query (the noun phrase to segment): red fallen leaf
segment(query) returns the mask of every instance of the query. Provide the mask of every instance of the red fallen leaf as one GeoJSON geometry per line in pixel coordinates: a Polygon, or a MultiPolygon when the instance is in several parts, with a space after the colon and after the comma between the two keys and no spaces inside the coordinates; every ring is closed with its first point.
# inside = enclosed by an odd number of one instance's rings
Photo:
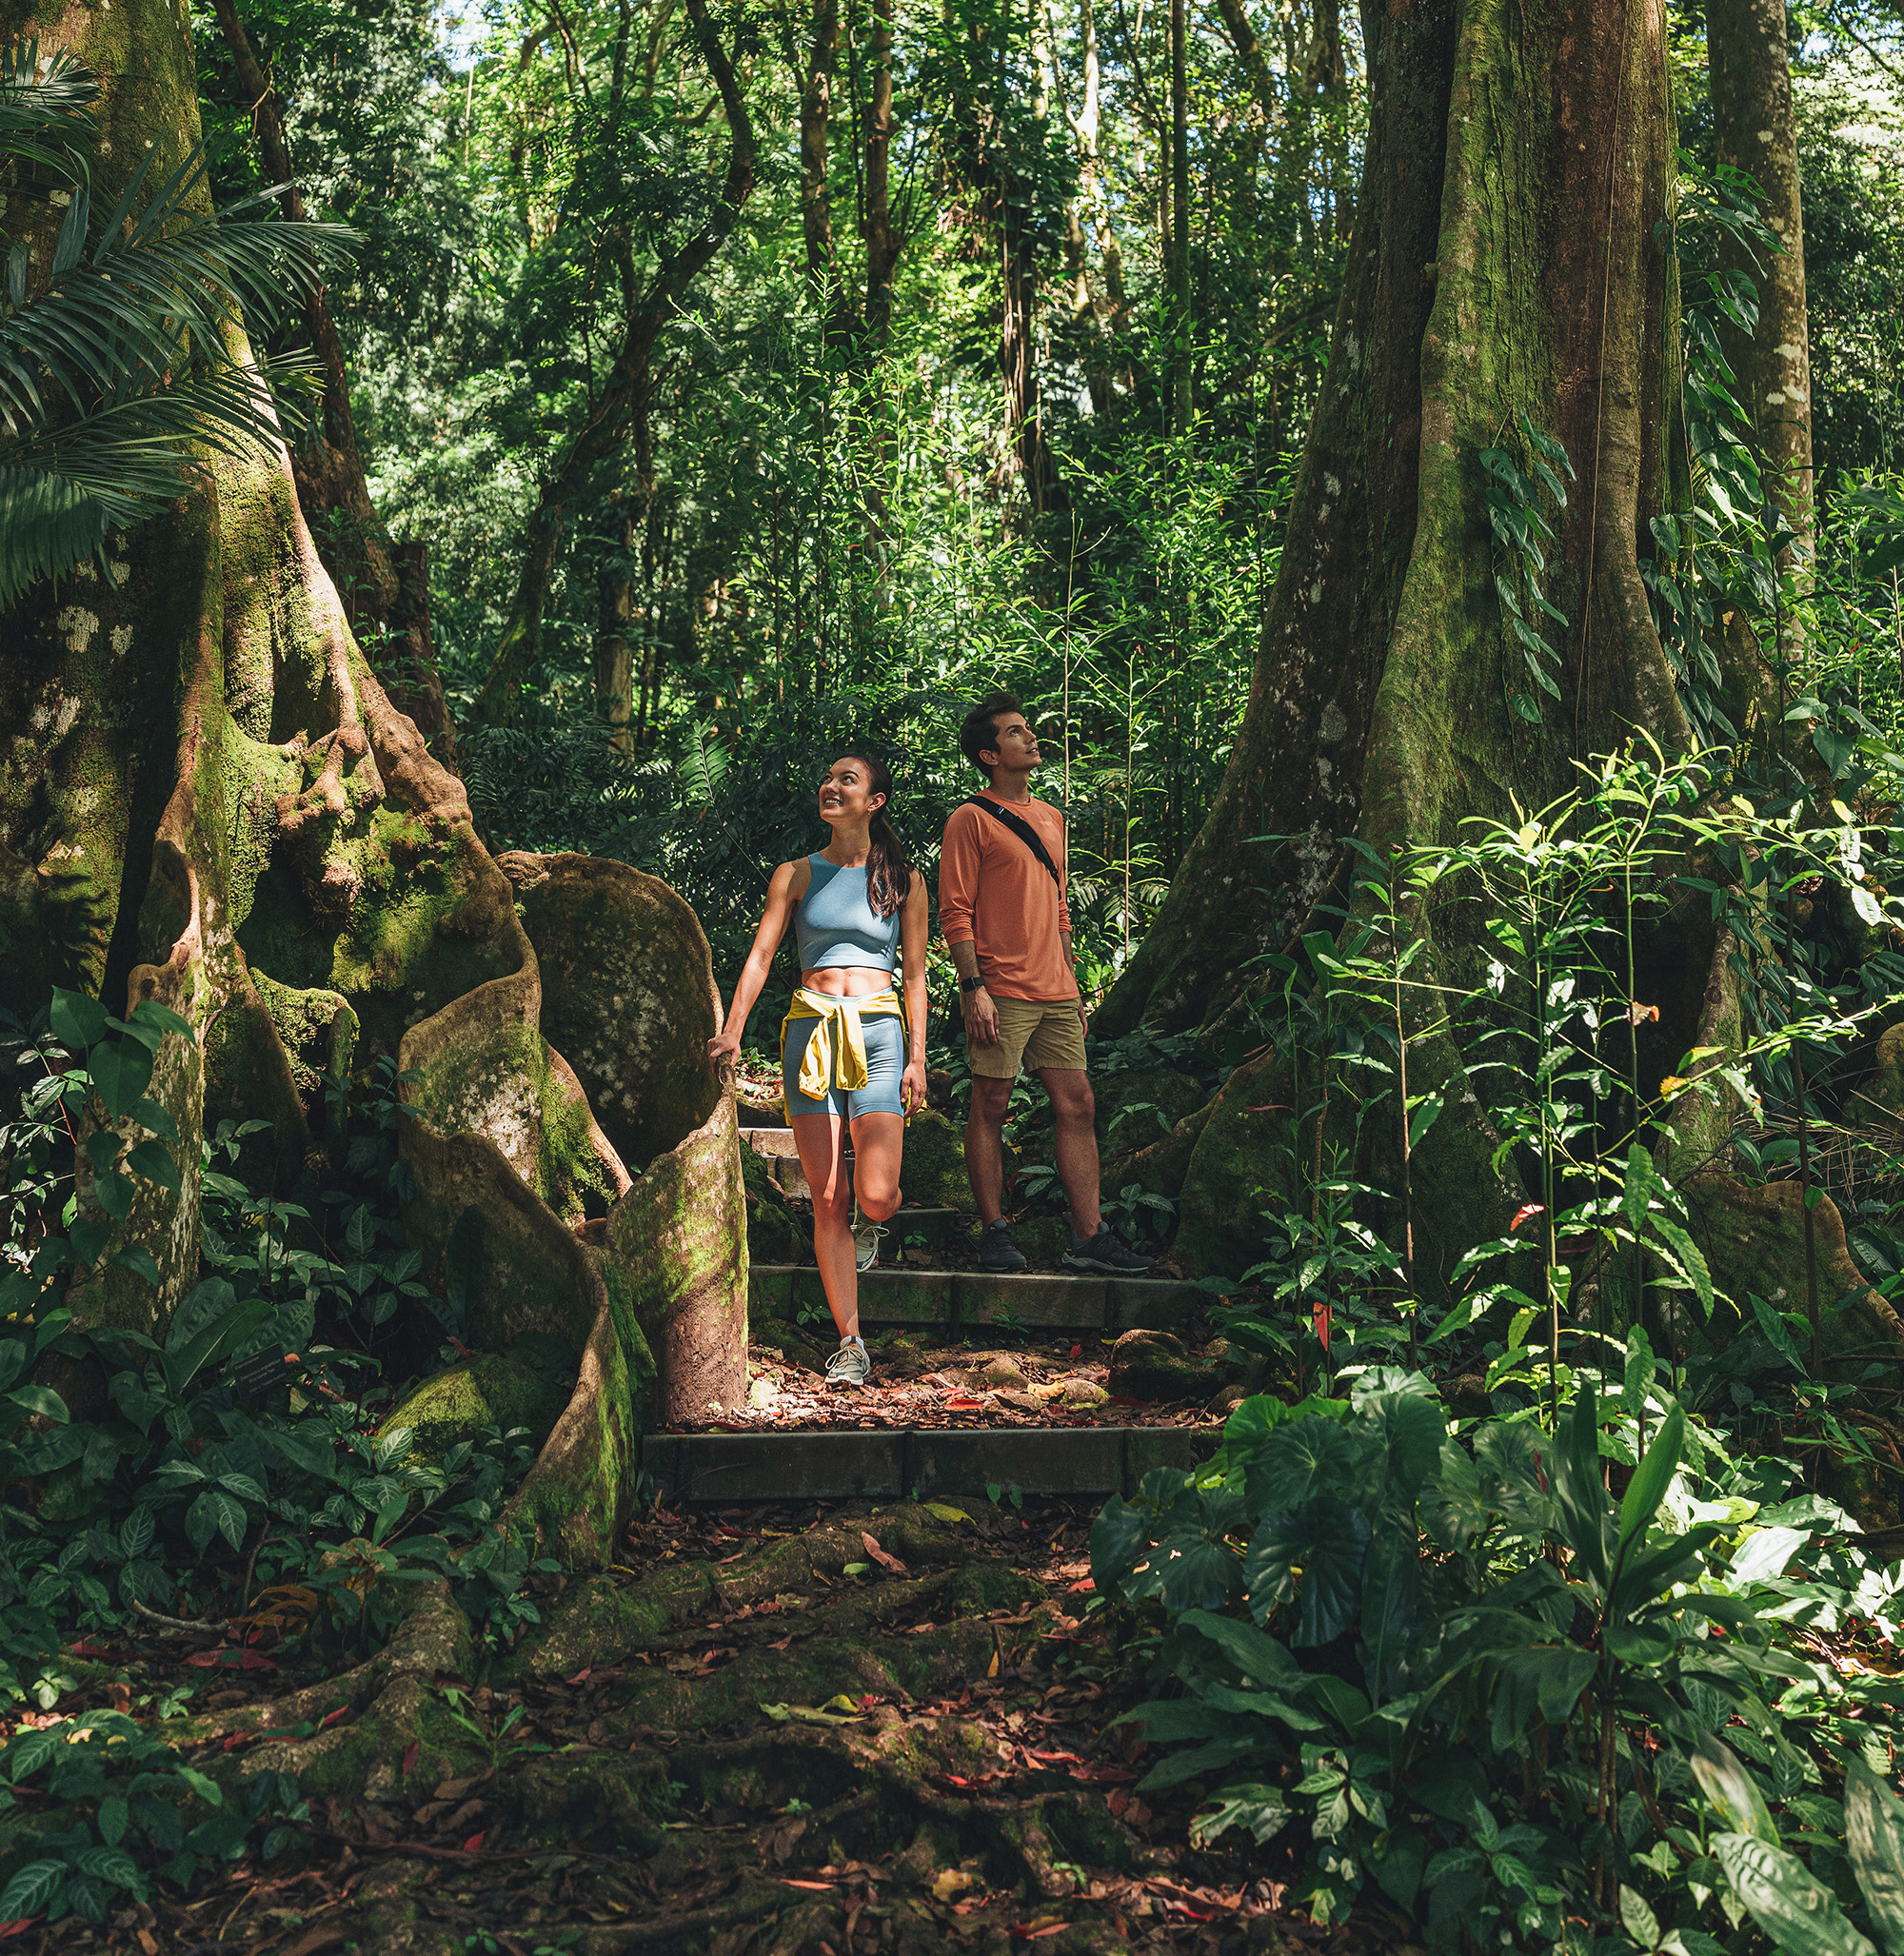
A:
{"type": "Polygon", "coordinates": [[[947,1410],[982,1410],[984,1402],[981,1399],[965,1394],[956,1394],[947,1398],[943,1403],[947,1410]]]}
{"type": "Polygon", "coordinates": [[[906,1567],[899,1558],[884,1551],[875,1537],[869,1532],[863,1531],[860,1536],[867,1552],[877,1564],[892,1572],[902,1574],[906,1572],[906,1567]]]}
{"type": "Polygon", "coordinates": [[[585,1667],[572,1676],[565,1681],[571,1686],[578,1686],[585,1682],[592,1673],[592,1665],[585,1667]]]}
{"type": "Polygon", "coordinates": [[[234,1668],[242,1670],[276,1670],[275,1661],[253,1650],[231,1648],[198,1651],[186,1659],[188,1665],[199,1668],[234,1668]]]}
{"type": "Polygon", "coordinates": [[[1083,1351],[1082,1344],[1074,1344],[1070,1350],[1069,1358],[1075,1359],[1081,1356],[1083,1351]]]}
{"type": "Polygon", "coordinates": [[[914,1636],[925,1634],[935,1630],[937,1626],[931,1623],[922,1623],[908,1628],[902,1633],[914,1636]]]}
{"type": "Polygon", "coordinates": [[[398,1777],[407,1777],[413,1768],[420,1754],[420,1741],[412,1740],[404,1752],[398,1777]]]}
{"type": "Polygon", "coordinates": [[[468,1838],[463,1845],[463,1851],[466,1853],[475,1853],[481,1850],[487,1829],[479,1831],[468,1838]]]}
{"type": "Polygon", "coordinates": [[[222,1750],[228,1754],[260,1735],[248,1732],[228,1734],[223,1743],[222,1750]]]}
{"type": "Polygon", "coordinates": [[[802,1880],[789,1878],[782,1878],[782,1885],[803,1890],[831,1893],[834,1886],[828,1882],[802,1880]]]}
{"type": "Polygon", "coordinates": [[[1071,1775],[1075,1779],[1087,1783],[1108,1785],[1133,1783],[1138,1777],[1137,1772],[1127,1768],[1107,1764],[1095,1764],[1081,1767],[1071,1775]]]}
{"type": "Polygon", "coordinates": [[[1094,1578],[1087,1576],[1070,1585],[1064,1593],[1095,1593],[1094,1578]]]}
{"type": "Polygon", "coordinates": [[[871,1711],[881,1701],[876,1694],[866,1694],[862,1696],[856,1701],[860,1709],[863,1711],[871,1711]]]}
{"type": "Polygon", "coordinates": [[[790,1635],[776,1642],[770,1643],[766,1648],[778,1651],[783,1651],[789,1648],[793,1637],[790,1635]]]}
{"type": "Polygon", "coordinates": [[[34,1924],[42,1920],[42,1915],[35,1915],[17,1919],[0,1925],[0,1941],[23,1934],[34,1924]]]}
{"type": "Polygon", "coordinates": [[[109,1653],[107,1648],[87,1637],[83,1637],[69,1648],[68,1654],[81,1658],[95,1658],[108,1656],[109,1653]]]}
{"type": "Polygon", "coordinates": [[[347,1714],[349,1708],[347,1704],[337,1707],[325,1716],[317,1728],[320,1731],[327,1729],[347,1714]]]}
{"type": "Polygon", "coordinates": [[[1061,1933],[1071,1926],[1061,1922],[1035,1929],[1027,1926],[1013,1926],[1008,1932],[1014,1940],[1035,1941],[1061,1933]]]}
{"type": "Polygon", "coordinates": [[[1521,1206],[1515,1214],[1508,1226],[1510,1233],[1519,1227],[1521,1223],[1532,1217],[1545,1213],[1544,1205],[1530,1203],[1521,1206]]]}

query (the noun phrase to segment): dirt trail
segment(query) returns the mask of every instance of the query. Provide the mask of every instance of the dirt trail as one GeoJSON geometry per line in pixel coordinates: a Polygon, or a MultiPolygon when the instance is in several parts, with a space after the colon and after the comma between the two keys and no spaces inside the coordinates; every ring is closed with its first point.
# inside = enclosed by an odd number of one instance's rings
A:
{"type": "Polygon", "coordinates": [[[440,1674],[298,1747],[251,1740],[283,1717],[257,1700],[200,1728],[206,1763],[240,1749],[298,1770],[310,1804],[309,1848],[259,1869],[242,1864],[208,1892],[43,1933],[49,1949],[251,1950],[286,1956],[356,1949],[442,1956],[563,1949],[684,1956],[918,1956],[950,1949],[1090,1956],[1119,1952],[1403,1951],[1406,1932],[1376,1913],[1327,1935],[1280,1912],[1282,1855],[1267,1849],[1196,1852],[1186,1845],[1194,1788],[1146,1801],[1133,1790],[1147,1763],[1110,1722],[1142,1689],[1086,1611],[1089,1510],[1029,1497],[1021,1511],[980,1502],[739,1511],[649,1520],[633,1530],[614,1578],[572,1586],[551,1604],[544,1632],[466,1691],[440,1674]]]}

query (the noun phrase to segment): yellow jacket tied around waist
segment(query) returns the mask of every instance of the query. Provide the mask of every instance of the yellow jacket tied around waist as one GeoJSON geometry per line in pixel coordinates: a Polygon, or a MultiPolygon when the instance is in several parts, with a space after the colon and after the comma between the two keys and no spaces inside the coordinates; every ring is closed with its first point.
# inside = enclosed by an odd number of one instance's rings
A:
{"type": "Polygon", "coordinates": [[[801,988],[795,990],[782,1031],[783,1045],[787,1028],[799,1021],[817,1019],[823,1022],[808,1038],[802,1059],[798,1082],[800,1094],[811,1099],[823,1099],[833,1086],[848,1092],[864,1089],[868,1077],[862,1020],[869,1017],[897,1017],[904,1023],[904,1009],[896,989],[857,998],[839,998],[801,988]]]}

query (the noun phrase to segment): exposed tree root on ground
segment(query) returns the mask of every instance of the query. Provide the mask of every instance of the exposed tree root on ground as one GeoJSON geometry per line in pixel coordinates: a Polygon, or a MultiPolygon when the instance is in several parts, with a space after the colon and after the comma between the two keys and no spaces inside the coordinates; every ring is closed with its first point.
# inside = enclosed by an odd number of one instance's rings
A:
{"type": "MultiPolygon", "coordinates": [[[[1133,1790],[1146,1765],[1111,1721],[1143,1688],[1085,1609],[1089,1511],[1034,1498],[1021,1511],[974,1503],[741,1511],[636,1523],[614,1575],[571,1583],[517,1649],[478,1677],[467,1633],[445,1592],[428,1589],[377,1658],[339,1677],[219,1707],[191,1724],[193,1762],[234,1787],[263,1768],[296,1771],[310,1809],[302,1845],[262,1867],[245,1862],[183,1902],[173,1889],[96,1927],[69,1921],[41,1934],[43,1946],[64,1950],[408,1951],[424,1956],[552,1949],[692,1956],[913,1956],[948,1949],[1093,1956],[1121,1951],[1406,1950],[1407,1929],[1377,1907],[1329,1933],[1281,1912],[1285,1856],[1229,1836],[1205,1852],[1187,1846],[1195,1787],[1146,1799],[1133,1790]],[[304,1739],[276,1735],[330,1718],[304,1739]]],[[[174,1652],[156,1653],[131,1689],[149,1689],[174,1652]]]]}

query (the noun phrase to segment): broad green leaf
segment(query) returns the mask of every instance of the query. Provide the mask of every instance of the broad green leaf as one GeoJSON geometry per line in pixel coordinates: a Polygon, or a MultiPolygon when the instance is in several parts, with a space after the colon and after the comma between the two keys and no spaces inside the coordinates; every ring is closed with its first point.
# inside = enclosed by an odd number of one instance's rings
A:
{"type": "Polygon", "coordinates": [[[106,1037],[109,1029],[109,1016],[103,1006],[87,995],[54,986],[50,1012],[50,1025],[54,1037],[74,1054],[81,1053],[106,1037]]]}
{"type": "Polygon", "coordinates": [[[155,999],[143,999],[135,1005],[129,1016],[131,1022],[151,1025],[163,1031],[176,1034],[196,1044],[196,1035],[188,1020],[155,999]]]}
{"type": "Polygon", "coordinates": [[[1279,1426],[1248,1464],[1245,1476],[1246,1498],[1252,1511],[1259,1514],[1294,1510],[1317,1496],[1327,1496],[1361,1507],[1379,1495],[1386,1465],[1365,1435],[1333,1420],[1306,1419],[1279,1426]]]}
{"type": "Polygon", "coordinates": [[[37,1915],[47,1910],[51,1900],[64,1884],[67,1870],[63,1861],[42,1860],[29,1863],[17,1871],[0,1895],[0,1921],[12,1922],[37,1915]]]}
{"type": "Polygon", "coordinates": [[[1757,1787],[1735,1753],[1711,1732],[1705,1732],[1688,1758],[1702,1792],[1735,1834],[1752,1835],[1775,1846],[1778,1835],[1757,1787]]]}
{"type": "Polygon", "coordinates": [[[1733,1887],[1762,1930],[1788,1956],[1874,1956],[1873,1945],[1844,1918],[1834,1896],[1791,1852],[1754,1833],[1721,1832],[1713,1836],[1710,1844],[1733,1887]]]}
{"type": "Polygon", "coordinates": [[[112,1795],[101,1799],[97,1811],[96,1824],[101,1836],[108,1846],[117,1846],[124,1838],[129,1825],[129,1810],[128,1801],[123,1797],[112,1795]]]}
{"type": "Polygon", "coordinates": [[[1235,1733],[1237,1727],[1236,1713],[1212,1707],[1193,1698],[1146,1702],[1112,1723],[1141,1725],[1146,1744],[1167,1744],[1193,1739],[1207,1739],[1235,1733]]]}
{"type": "Polygon", "coordinates": [[[1810,1531],[1780,1527],[1753,1529],[1747,1535],[1732,1565],[1731,1575],[1734,1582],[1741,1585],[1779,1577],[1793,1557],[1810,1539],[1810,1531]]]}
{"type": "Polygon", "coordinates": [[[1629,1887],[1621,1885],[1618,1895],[1619,1912],[1622,1925],[1629,1935],[1647,1951],[1657,1949],[1660,1940],[1660,1929],[1656,1917],[1643,1896],[1629,1887]]]}
{"type": "Polygon", "coordinates": [[[98,1048],[91,1056],[89,1068],[94,1087],[109,1113],[116,1118],[129,1113],[150,1083],[154,1056],[136,1040],[128,1038],[98,1048]]]}
{"type": "Polygon", "coordinates": [[[1298,1625],[1291,1642],[1299,1649],[1329,1642],[1355,1621],[1360,1598],[1361,1576],[1371,1536],[1368,1521],[1359,1509],[1329,1496],[1268,1513],[1253,1536],[1243,1569],[1250,1608],[1259,1624],[1296,1594],[1299,1602],[1298,1625]]]}
{"type": "Polygon", "coordinates": [[[68,1407],[58,1393],[46,1387],[30,1383],[25,1383],[15,1387],[8,1396],[14,1407],[26,1413],[45,1417],[58,1424],[67,1424],[69,1417],[68,1407]]]}
{"type": "Polygon", "coordinates": [[[1147,1792],[1162,1790],[1232,1764],[1257,1750],[1259,1743],[1254,1735],[1232,1733],[1183,1752],[1170,1753],[1138,1784],[1138,1790],[1147,1792]]]}
{"type": "Polygon", "coordinates": [[[1854,1750],[1847,1762],[1845,1809],[1846,1839],[1853,1869],[1871,1912],[1872,1920],[1890,1956],[1904,1956],[1904,1806],[1854,1750]]]}
{"type": "Polygon", "coordinates": [[[1686,1417],[1681,1407],[1674,1402],[1633,1475],[1619,1507],[1619,1531],[1622,1548],[1641,1537],[1652,1521],[1676,1470],[1683,1447],[1686,1417]]]}
{"type": "Polygon", "coordinates": [[[1201,1847],[1234,1827],[1240,1827],[1259,1844],[1265,1843],[1285,1825],[1290,1817],[1284,1797],[1279,1789],[1254,1781],[1225,1786],[1216,1797],[1214,1807],[1193,1818],[1191,1826],[1192,1842],[1201,1847]]]}
{"type": "Polygon", "coordinates": [[[1199,1610],[1189,1610],[1179,1618],[1180,1627],[1193,1630],[1219,1646],[1246,1678],[1284,1688],[1300,1688],[1305,1679],[1285,1647],[1255,1625],[1199,1610]]]}
{"type": "Polygon", "coordinates": [[[171,1193],[177,1193],[180,1188],[180,1176],[169,1152],[162,1142],[156,1139],[149,1139],[140,1143],[130,1151],[126,1164],[133,1173],[171,1193]]]}

